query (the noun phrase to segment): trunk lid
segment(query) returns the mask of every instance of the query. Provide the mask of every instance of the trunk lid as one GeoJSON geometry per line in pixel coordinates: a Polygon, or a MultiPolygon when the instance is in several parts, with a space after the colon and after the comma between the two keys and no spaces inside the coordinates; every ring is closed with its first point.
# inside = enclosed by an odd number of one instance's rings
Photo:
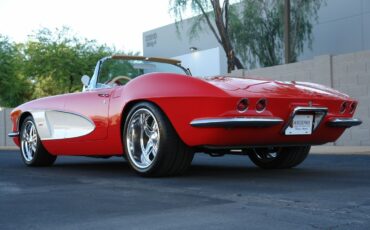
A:
{"type": "Polygon", "coordinates": [[[341,93],[340,92],[325,86],[318,84],[306,82],[286,81],[267,80],[248,78],[225,77],[221,76],[216,77],[204,78],[204,80],[213,85],[218,87],[231,94],[235,95],[245,95],[247,92],[251,95],[266,97],[295,98],[304,98],[308,97],[313,98],[321,98],[326,97],[338,99],[338,97],[345,99],[349,98],[348,95],[341,93]]]}

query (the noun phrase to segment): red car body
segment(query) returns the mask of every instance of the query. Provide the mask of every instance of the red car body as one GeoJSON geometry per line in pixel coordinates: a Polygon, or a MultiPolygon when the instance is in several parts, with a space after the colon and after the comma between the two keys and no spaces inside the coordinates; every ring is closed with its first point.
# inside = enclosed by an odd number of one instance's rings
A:
{"type": "MultiPolygon", "coordinates": [[[[85,135],[71,138],[47,139],[41,140],[45,148],[51,155],[64,155],[109,156],[125,154],[122,140],[123,126],[128,113],[135,103],[146,101],[152,103],[160,108],[167,117],[179,137],[187,146],[192,147],[212,149],[225,149],[270,146],[309,145],[318,145],[336,141],[346,129],[362,122],[352,118],[356,109],[357,101],[344,94],[330,88],[316,84],[301,82],[284,82],[272,80],[259,80],[251,78],[218,77],[198,78],[185,75],[170,73],[148,73],[129,81],[126,85],[109,88],[98,88],[83,92],[67,94],[43,98],[26,103],[14,109],[11,115],[13,130],[12,136],[16,145],[20,143],[19,133],[22,120],[28,115],[32,115],[33,111],[56,111],[80,115],[91,121],[95,126],[94,130],[85,135]],[[294,114],[312,114],[318,121],[310,135],[287,135],[283,132],[291,124],[294,114]],[[246,100],[247,109],[240,111],[238,107],[241,100],[246,100]],[[261,111],[257,111],[256,106],[261,99],[264,103],[261,111]]],[[[38,127],[46,124],[39,123],[38,127]]]]}

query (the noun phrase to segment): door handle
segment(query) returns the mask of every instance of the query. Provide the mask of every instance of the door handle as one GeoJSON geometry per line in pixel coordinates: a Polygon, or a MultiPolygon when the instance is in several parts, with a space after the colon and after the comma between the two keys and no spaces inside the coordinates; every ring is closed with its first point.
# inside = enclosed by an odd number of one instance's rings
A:
{"type": "Polygon", "coordinates": [[[101,97],[108,97],[111,95],[108,93],[99,93],[98,96],[101,97]]]}

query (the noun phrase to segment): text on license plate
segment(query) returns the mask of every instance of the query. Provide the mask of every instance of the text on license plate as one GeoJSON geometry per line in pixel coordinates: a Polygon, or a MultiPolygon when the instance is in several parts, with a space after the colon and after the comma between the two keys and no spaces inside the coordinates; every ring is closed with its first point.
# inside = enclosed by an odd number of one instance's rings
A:
{"type": "Polygon", "coordinates": [[[313,119],[313,115],[295,115],[291,124],[287,127],[285,131],[285,135],[310,135],[312,132],[313,119]]]}

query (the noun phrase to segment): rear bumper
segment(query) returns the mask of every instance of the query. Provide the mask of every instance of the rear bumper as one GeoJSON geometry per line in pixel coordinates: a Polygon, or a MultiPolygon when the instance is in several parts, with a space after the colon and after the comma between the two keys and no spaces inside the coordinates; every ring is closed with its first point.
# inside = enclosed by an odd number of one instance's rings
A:
{"type": "MultiPolygon", "coordinates": [[[[244,117],[240,118],[236,117],[237,118],[208,118],[196,119],[190,122],[191,127],[219,128],[233,128],[254,127],[269,127],[277,125],[283,123],[283,119],[279,118],[272,118],[250,117],[244,117]]],[[[329,127],[333,127],[348,128],[362,124],[361,120],[353,118],[332,118],[326,122],[329,127]]],[[[287,125],[290,123],[288,121],[287,125]]]]}
{"type": "Polygon", "coordinates": [[[362,121],[358,119],[350,118],[333,118],[327,123],[329,127],[349,128],[353,126],[357,126],[363,123],[362,122],[362,121]]]}
{"type": "Polygon", "coordinates": [[[206,127],[225,128],[229,128],[250,127],[269,127],[281,124],[283,120],[279,118],[259,118],[257,117],[253,118],[249,118],[243,117],[245,118],[212,118],[196,119],[192,121],[191,121],[190,125],[194,127],[206,127]]]}
{"type": "Polygon", "coordinates": [[[231,117],[197,118],[188,123],[188,132],[191,142],[187,143],[190,146],[212,146],[216,148],[224,146],[277,146],[300,145],[318,145],[336,141],[347,128],[361,124],[360,120],[352,118],[338,117],[333,116],[320,118],[321,117],[315,116],[319,118],[310,135],[285,135],[284,130],[290,121],[289,117],[285,119],[278,117],[231,117]]]}

